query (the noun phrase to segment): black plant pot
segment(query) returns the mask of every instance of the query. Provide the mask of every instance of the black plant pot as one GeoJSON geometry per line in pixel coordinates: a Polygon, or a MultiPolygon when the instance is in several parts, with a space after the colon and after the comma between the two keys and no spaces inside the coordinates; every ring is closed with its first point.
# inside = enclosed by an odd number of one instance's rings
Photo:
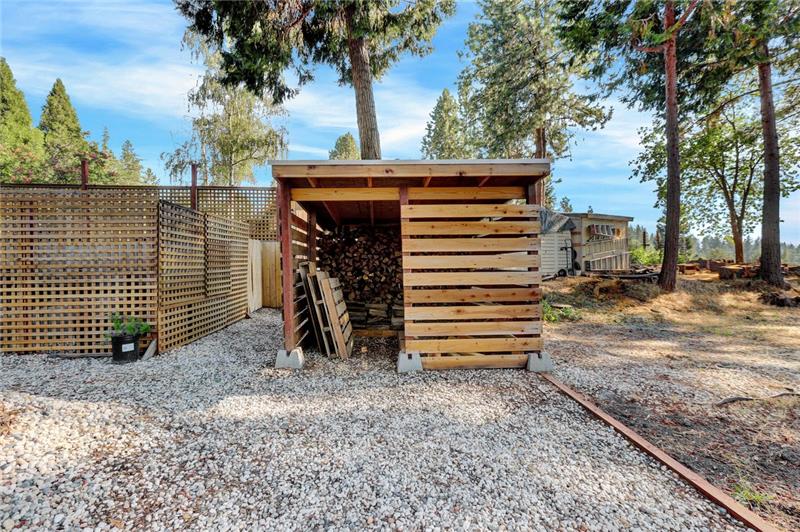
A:
{"type": "Polygon", "coordinates": [[[112,357],[114,362],[123,363],[132,362],[138,360],[139,356],[139,337],[122,333],[121,335],[115,335],[111,337],[112,349],[112,357]]]}

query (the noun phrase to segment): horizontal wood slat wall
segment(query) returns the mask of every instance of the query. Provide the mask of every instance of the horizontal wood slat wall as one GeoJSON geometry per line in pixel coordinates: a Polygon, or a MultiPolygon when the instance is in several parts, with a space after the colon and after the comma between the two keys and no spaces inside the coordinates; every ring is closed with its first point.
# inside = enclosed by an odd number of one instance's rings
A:
{"type": "Polygon", "coordinates": [[[518,196],[521,191],[510,187],[499,194],[484,192],[479,189],[436,190],[436,195],[400,192],[405,318],[405,351],[420,352],[424,369],[483,367],[518,367],[526,365],[528,354],[540,351],[542,347],[540,294],[538,206],[502,203],[498,201],[518,196]],[[464,200],[493,198],[497,203],[463,204],[464,200]],[[437,204],[414,204],[414,199],[440,199],[437,204]]]}
{"type": "Polygon", "coordinates": [[[223,218],[164,201],[159,204],[158,244],[159,254],[159,303],[158,308],[159,350],[163,351],[188,343],[225,327],[246,316],[248,305],[247,283],[248,279],[249,227],[246,223],[223,218]]]}
{"type": "Polygon", "coordinates": [[[144,343],[156,335],[158,258],[157,252],[158,192],[155,188],[131,189],[104,189],[1,187],[0,192],[0,341],[0,351],[21,353],[54,351],[93,354],[109,353],[110,347],[103,335],[110,328],[109,316],[113,311],[139,317],[153,325],[154,329],[144,343]]]}

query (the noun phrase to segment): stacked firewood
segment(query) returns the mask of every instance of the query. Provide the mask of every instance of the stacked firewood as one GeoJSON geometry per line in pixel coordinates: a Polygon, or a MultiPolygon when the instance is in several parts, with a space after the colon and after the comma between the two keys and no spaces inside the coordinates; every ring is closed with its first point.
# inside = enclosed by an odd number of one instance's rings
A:
{"type": "Polygon", "coordinates": [[[319,238],[319,247],[318,262],[320,268],[339,278],[342,284],[345,299],[350,302],[373,303],[391,306],[402,301],[402,257],[399,226],[360,226],[342,226],[331,232],[327,232],[319,238]]]}

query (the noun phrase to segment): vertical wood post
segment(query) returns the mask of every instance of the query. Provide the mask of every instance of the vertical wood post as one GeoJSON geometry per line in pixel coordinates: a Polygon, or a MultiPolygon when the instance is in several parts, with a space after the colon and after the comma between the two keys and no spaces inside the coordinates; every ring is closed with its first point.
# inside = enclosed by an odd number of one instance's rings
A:
{"type": "Polygon", "coordinates": [[[191,188],[190,192],[191,200],[191,207],[193,210],[197,210],[198,198],[197,183],[198,165],[195,163],[191,163],[191,188]]]}
{"type": "Polygon", "coordinates": [[[279,233],[281,253],[281,264],[284,334],[284,347],[288,350],[295,348],[295,328],[294,317],[295,313],[294,302],[294,270],[292,246],[291,221],[291,200],[290,187],[286,182],[278,181],[277,186],[278,211],[279,219],[279,233]]]}
{"type": "Polygon", "coordinates": [[[317,223],[316,218],[317,218],[316,211],[311,210],[307,212],[307,221],[308,225],[307,240],[308,260],[311,262],[316,262],[317,234],[316,227],[317,223]]]}
{"type": "Polygon", "coordinates": [[[89,174],[88,173],[88,161],[85,159],[81,159],[81,189],[86,190],[88,187],[89,174]]]}
{"type": "MultiPolygon", "coordinates": [[[[545,178],[539,178],[539,180],[527,186],[526,191],[526,203],[529,205],[534,204],[541,205],[541,196],[538,195],[540,190],[539,184],[543,184],[545,178]]],[[[540,255],[541,245],[536,251],[529,251],[526,253],[530,256],[540,255]]],[[[538,305],[541,305],[541,294],[538,294],[532,302],[538,305]]],[[[541,285],[535,284],[534,285],[530,285],[530,287],[538,291],[541,285]]],[[[535,271],[541,268],[528,267],[528,271],[535,271]]],[[[541,242],[541,233],[537,237],[541,242]]],[[[541,338],[541,333],[539,335],[541,338]]]]}
{"type": "MultiPolygon", "coordinates": [[[[402,282],[403,286],[404,314],[403,339],[406,340],[416,338],[413,336],[409,336],[407,332],[408,316],[411,314],[410,309],[413,303],[409,303],[410,297],[408,292],[412,289],[406,286],[405,275],[411,273],[412,269],[403,268],[402,271],[403,278],[402,282]]],[[[403,225],[410,220],[402,217],[402,206],[409,204],[408,191],[408,186],[399,186],[399,199],[401,218],[401,247],[405,239],[402,239],[403,225]]],[[[401,248],[402,257],[404,262],[406,257],[411,253],[401,248]]],[[[405,346],[401,340],[401,351],[405,346]]]]}

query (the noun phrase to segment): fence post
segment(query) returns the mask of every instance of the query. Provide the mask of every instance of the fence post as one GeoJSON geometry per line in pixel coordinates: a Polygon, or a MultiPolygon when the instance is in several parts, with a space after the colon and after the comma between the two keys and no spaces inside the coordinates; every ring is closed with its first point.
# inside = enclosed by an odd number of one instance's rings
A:
{"type": "Polygon", "coordinates": [[[81,189],[86,190],[88,187],[88,161],[85,159],[81,159],[81,189]]]}
{"type": "Polygon", "coordinates": [[[195,163],[191,163],[191,190],[190,194],[191,198],[191,207],[193,210],[197,210],[198,197],[197,184],[197,177],[198,165],[195,163]]]}

